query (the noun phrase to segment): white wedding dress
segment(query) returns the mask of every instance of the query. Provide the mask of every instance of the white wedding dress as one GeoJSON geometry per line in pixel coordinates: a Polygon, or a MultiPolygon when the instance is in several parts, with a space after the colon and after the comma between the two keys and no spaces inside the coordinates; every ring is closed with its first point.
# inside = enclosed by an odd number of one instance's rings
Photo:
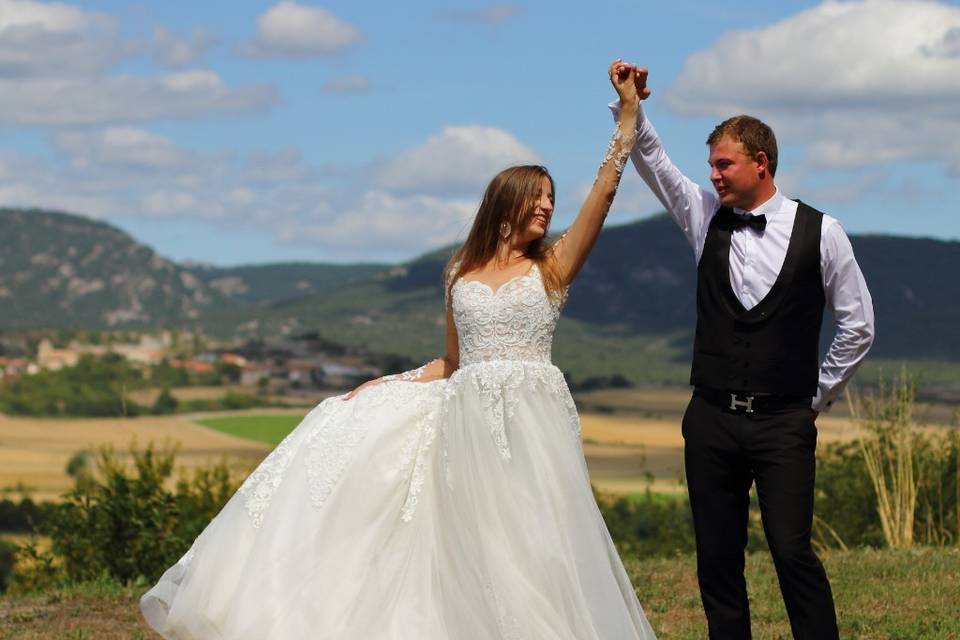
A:
{"type": "Polygon", "coordinates": [[[552,337],[562,302],[546,294],[538,267],[493,291],[483,283],[460,279],[452,287],[452,302],[460,349],[460,367],[449,379],[429,382],[391,381],[367,388],[353,399],[329,398],[316,407],[255,470],[184,555],[140,601],[146,621],[166,638],[216,640],[646,640],[654,637],[593,498],[581,446],[577,412],[560,370],[550,363],[552,337]]]}

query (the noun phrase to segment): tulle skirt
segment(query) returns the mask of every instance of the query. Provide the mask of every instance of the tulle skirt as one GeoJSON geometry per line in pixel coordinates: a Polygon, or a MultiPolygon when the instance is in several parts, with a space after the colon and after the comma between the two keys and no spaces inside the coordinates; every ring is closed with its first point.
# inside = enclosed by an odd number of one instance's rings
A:
{"type": "Polygon", "coordinates": [[[593,498],[581,448],[577,412],[559,369],[537,362],[497,361],[462,366],[450,379],[426,383],[393,381],[371,387],[349,401],[331,397],[318,405],[256,469],[185,554],[140,601],[146,621],[166,638],[217,640],[373,639],[408,640],[621,640],[654,638],[593,498]]]}

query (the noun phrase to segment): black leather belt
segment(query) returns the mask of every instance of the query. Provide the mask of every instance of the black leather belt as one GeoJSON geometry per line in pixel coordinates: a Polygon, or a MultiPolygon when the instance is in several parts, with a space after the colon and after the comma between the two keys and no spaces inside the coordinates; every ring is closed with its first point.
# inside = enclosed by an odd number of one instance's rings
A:
{"type": "Polygon", "coordinates": [[[812,404],[812,396],[787,396],[770,394],[735,392],[698,387],[694,391],[694,395],[702,398],[710,403],[733,412],[744,413],[761,413],[796,408],[809,408],[812,404]]]}

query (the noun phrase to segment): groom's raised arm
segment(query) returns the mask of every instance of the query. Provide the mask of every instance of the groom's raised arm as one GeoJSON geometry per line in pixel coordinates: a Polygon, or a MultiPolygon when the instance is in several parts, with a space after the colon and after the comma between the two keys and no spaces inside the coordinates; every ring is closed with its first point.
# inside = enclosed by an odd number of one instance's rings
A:
{"type": "MultiPolygon", "coordinates": [[[[655,129],[645,114],[641,104],[637,120],[637,141],[631,154],[631,158],[638,173],[670,215],[681,228],[695,252],[697,261],[699,260],[709,223],[719,206],[718,197],[713,193],[705,190],[681,172],[669,158],[655,129]]],[[[620,105],[618,100],[608,105],[616,119],[620,110],[620,105]]]]}

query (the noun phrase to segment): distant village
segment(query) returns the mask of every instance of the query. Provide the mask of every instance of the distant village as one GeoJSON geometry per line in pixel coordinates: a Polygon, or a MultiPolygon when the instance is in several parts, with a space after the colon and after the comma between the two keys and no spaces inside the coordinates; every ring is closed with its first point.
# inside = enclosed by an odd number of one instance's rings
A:
{"type": "Polygon", "coordinates": [[[71,339],[65,345],[56,345],[52,337],[42,337],[36,345],[36,355],[0,356],[0,382],[9,382],[19,377],[76,366],[84,356],[103,357],[109,354],[120,356],[135,366],[142,367],[146,377],[152,368],[163,365],[184,370],[196,378],[208,378],[220,371],[229,371],[232,384],[258,387],[272,391],[296,389],[347,388],[360,381],[381,375],[383,367],[369,364],[364,357],[346,352],[344,348],[325,341],[314,335],[284,338],[265,342],[210,346],[194,351],[183,345],[195,343],[195,335],[163,330],[159,333],[145,333],[137,335],[135,341],[105,341],[99,336],[94,340],[71,339]]]}

